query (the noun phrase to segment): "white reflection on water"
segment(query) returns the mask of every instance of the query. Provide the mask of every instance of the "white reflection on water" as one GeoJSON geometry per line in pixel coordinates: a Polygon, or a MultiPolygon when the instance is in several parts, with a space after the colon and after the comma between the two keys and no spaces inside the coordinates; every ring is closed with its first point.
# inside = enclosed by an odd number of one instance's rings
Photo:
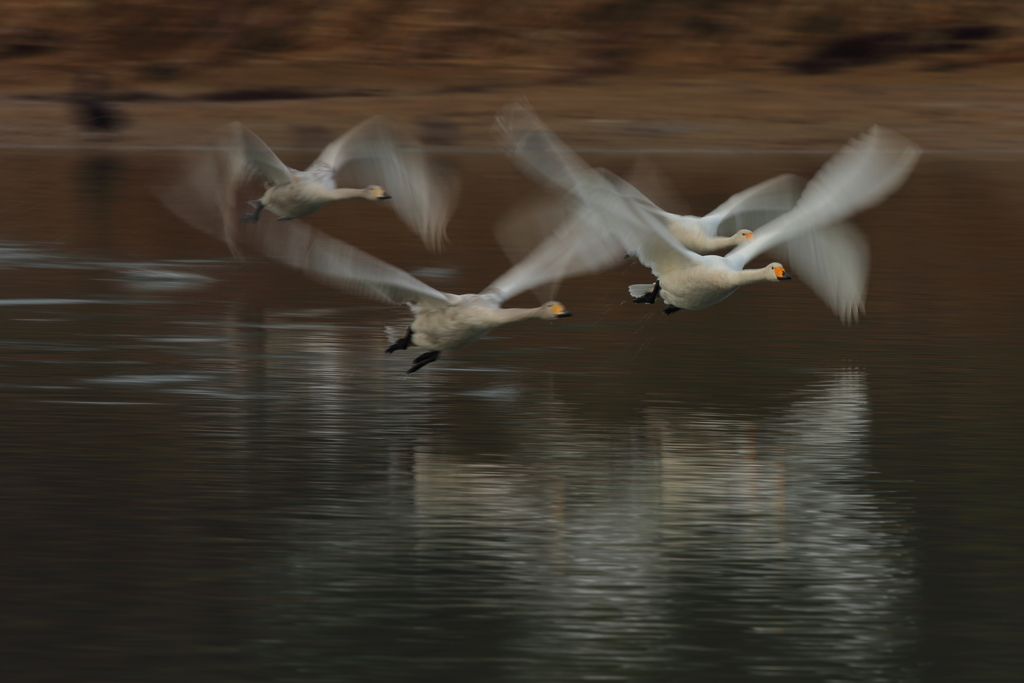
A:
{"type": "Polygon", "coordinates": [[[183,299],[165,299],[159,308],[142,298],[126,300],[118,317],[92,318],[93,306],[76,308],[58,333],[24,321],[5,349],[32,362],[8,378],[25,391],[43,363],[60,367],[38,402],[106,406],[178,405],[182,415],[163,436],[210,468],[195,473],[212,500],[246,509],[245,525],[259,529],[257,553],[244,561],[256,636],[268,660],[309,671],[308,680],[331,680],[343,669],[355,680],[380,680],[414,671],[449,675],[482,670],[489,680],[635,679],[689,674],[744,679],[762,675],[840,680],[909,680],[917,634],[910,604],[916,591],[896,510],[876,498],[868,480],[867,443],[871,421],[866,373],[851,369],[826,372],[772,410],[746,415],[682,394],[678,401],[631,394],[608,379],[547,374],[526,355],[508,360],[482,352],[411,380],[402,379],[406,362],[383,355],[383,322],[394,322],[374,309],[266,308],[238,298],[190,308],[183,299]],[[610,419],[582,408],[590,394],[606,394],[614,404],[641,407],[610,419]]]}
{"type": "Polygon", "coordinates": [[[510,605],[529,625],[511,648],[581,672],[613,663],[623,676],[672,660],[701,669],[704,648],[732,650],[747,674],[804,675],[845,672],[906,679],[895,655],[912,644],[914,627],[903,615],[914,590],[901,540],[866,485],[865,441],[870,422],[865,372],[841,369],[812,384],[784,410],[771,418],[744,419],[712,411],[687,415],[685,406],[665,404],[648,407],[644,419],[647,444],[609,443],[606,434],[587,438],[592,431],[559,416],[561,406],[545,405],[546,424],[532,424],[532,446],[551,458],[542,472],[515,462],[453,462],[445,445],[428,436],[417,441],[414,465],[416,526],[421,549],[451,547],[491,563],[520,597],[510,605]],[[735,644],[709,642],[695,631],[703,628],[731,633],[735,644]]]}

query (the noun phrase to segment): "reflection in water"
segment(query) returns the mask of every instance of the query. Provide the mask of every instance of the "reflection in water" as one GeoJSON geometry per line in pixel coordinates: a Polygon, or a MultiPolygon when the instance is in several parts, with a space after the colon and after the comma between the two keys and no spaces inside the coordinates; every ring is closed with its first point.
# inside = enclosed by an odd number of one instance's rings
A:
{"type": "MultiPolygon", "coordinates": [[[[984,293],[979,279],[950,280],[932,265],[970,256],[942,237],[996,202],[997,182],[963,183],[986,168],[1002,179],[1008,166],[925,164],[921,175],[987,201],[939,206],[912,181],[902,209],[888,205],[865,219],[879,254],[869,321],[856,328],[827,327],[811,295],[768,293],[684,320],[638,317],[634,307],[603,304],[623,296],[628,271],[565,286],[578,312],[567,327],[512,330],[473,346],[431,374],[405,379],[406,360],[383,355],[385,325],[402,324],[400,312],[344,297],[259,261],[229,262],[222,247],[162,216],[135,171],[157,161],[148,153],[81,182],[77,199],[61,204],[39,194],[41,169],[77,168],[74,155],[15,159],[4,187],[17,199],[0,240],[0,507],[4,608],[0,654],[15,680],[177,681],[190,679],[315,681],[444,680],[995,680],[1020,669],[1019,628],[1020,559],[1012,532],[1019,504],[1019,323],[1012,318],[1011,282],[984,293]],[[908,231],[891,229],[921,209],[938,237],[924,246],[908,231]],[[982,658],[990,676],[971,676],[982,658]]],[[[365,235],[369,250],[459,287],[478,288],[505,259],[479,229],[501,211],[509,170],[482,156],[465,162],[488,173],[467,173],[465,228],[454,223],[451,256],[419,259],[388,231],[365,235]]],[[[707,160],[729,184],[706,192],[708,206],[732,189],[734,159],[707,160]]],[[[1010,278],[1013,249],[984,253],[986,272],[1010,278]]],[[[988,215],[995,239],[1017,239],[1012,220],[988,215]]],[[[375,226],[380,216],[347,206],[338,216],[375,226]]],[[[765,156],[758,176],[794,169],[777,167],[765,156]]]]}

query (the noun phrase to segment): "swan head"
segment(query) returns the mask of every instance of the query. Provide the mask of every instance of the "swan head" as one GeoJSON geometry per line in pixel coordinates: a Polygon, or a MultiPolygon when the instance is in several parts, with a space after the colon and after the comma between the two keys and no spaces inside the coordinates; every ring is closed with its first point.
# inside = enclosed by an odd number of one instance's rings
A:
{"type": "Polygon", "coordinates": [[[564,305],[556,301],[549,301],[541,307],[541,317],[545,319],[565,318],[573,314],[567,310],[564,305]]]}
{"type": "Polygon", "coordinates": [[[741,245],[748,241],[751,241],[754,237],[754,233],[751,231],[746,229],[742,229],[735,234],[734,237],[737,245],[741,245]]]}
{"type": "Polygon", "coordinates": [[[792,279],[781,264],[777,262],[773,262],[765,267],[766,277],[769,281],[779,281],[792,279]]]}
{"type": "Polygon", "coordinates": [[[383,188],[377,185],[370,185],[365,190],[366,194],[366,198],[372,201],[379,201],[392,198],[383,188]]]}

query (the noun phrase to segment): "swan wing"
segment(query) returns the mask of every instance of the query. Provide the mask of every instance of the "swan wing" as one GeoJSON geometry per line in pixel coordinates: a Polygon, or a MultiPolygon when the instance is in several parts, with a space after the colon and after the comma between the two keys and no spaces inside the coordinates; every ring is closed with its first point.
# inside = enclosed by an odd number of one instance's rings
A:
{"type": "Polygon", "coordinates": [[[204,154],[193,163],[189,164],[177,182],[154,188],[154,192],[166,207],[192,226],[226,243],[236,257],[242,257],[236,243],[238,219],[236,215],[237,195],[232,179],[237,177],[237,158],[222,149],[214,153],[204,154]]]}
{"type": "MultiPolygon", "coordinates": [[[[565,195],[556,196],[546,192],[538,192],[536,196],[520,202],[507,211],[499,220],[494,229],[495,239],[510,262],[517,265],[552,233],[552,227],[564,224],[570,217],[577,206],[575,202],[565,195]]],[[[533,287],[534,294],[542,303],[554,299],[559,282],[555,281],[533,287]]]]}
{"type": "Polygon", "coordinates": [[[416,303],[433,308],[443,308],[452,304],[456,298],[433,288],[404,271],[347,243],[332,237],[298,220],[293,220],[284,225],[273,223],[244,224],[240,229],[242,240],[268,257],[300,270],[312,279],[348,292],[393,303],[416,303]]]}
{"type": "Polygon", "coordinates": [[[800,235],[816,229],[842,222],[881,201],[900,187],[912,171],[920,154],[920,148],[893,131],[875,125],[869,132],[853,140],[827,161],[807,185],[794,208],[760,228],[755,239],[735,248],[725,257],[727,264],[736,269],[744,267],[751,259],[800,235]]]}
{"type": "Polygon", "coordinates": [[[391,197],[389,203],[401,220],[413,230],[431,251],[441,251],[446,238],[446,228],[457,204],[459,192],[459,179],[452,168],[429,156],[419,143],[404,135],[381,116],[374,116],[361,123],[325,147],[307,172],[325,172],[342,185],[362,188],[372,184],[381,185],[391,197]]]}
{"type": "Polygon", "coordinates": [[[743,229],[755,230],[793,208],[799,198],[803,183],[799,177],[791,174],[781,174],[733,195],[713,211],[698,219],[702,229],[708,237],[714,237],[719,235],[730,236],[743,229]]]}
{"type": "Polygon", "coordinates": [[[674,215],[689,215],[690,208],[686,200],[682,198],[662,171],[647,157],[639,157],[635,162],[629,173],[625,176],[625,180],[670,217],[674,215]]]}
{"type": "Polygon", "coordinates": [[[260,138],[239,122],[233,122],[227,126],[227,139],[224,146],[232,157],[232,163],[238,170],[237,182],[241,183],[251,174],[257,175],[273,185],[282,185],[292,182],[292,172],[260,138]]]}
{"type": "Polygon", "coordinates": [[[598,182],[582,182],[575,189],[574,194],[590,211],[589,216],[600,232],[610,232],[616,234],[626,253],[633,254],[657,276],[671,269],[685,269],[701,263],[701,256],[683,246],[668,230],[658,212],[650,210],[646,197],[628,183],[606,169],[601,169],[597,172],[598,182]]]}
{"type": "MultiPolygon", "coordinates": [[[[620,238],[610,231],[595,230],[592,226],[595,222],[587,206],[577,206],[571,199],[565,198],[555,204],[544,204],[528,207],[525,212],[537,220],[559,226],[540,241],[531,251],[485,289],[481,294],[494,296],[497,300],[503,302],[529,289],[537,290],[546,285],[551,285],[545,291],[538,291],[538,297],[545,301],[552,298],[561,280],[603,270],[622,260],[623,248],[620,238]]],[[[537,243],[536,223],[517,235],[515,228],[524,224],[513,221],[500,226],[497,239],[511,260],[515,261],[528,244],[537,243]]]]}
{"type": "Polygon", "coordinates": [[[784,243],[772,252],[800,279],[846,324],[856,322],[864,309],[870,265],[870,251],[866,236],[853,223],[840,223],[806,233],[784,243]]]}
{"type": "Polygon", "coordinates": [[[191,167],[179,183],[156,189],[157,195],[169,209],[185,222],[200,230],[226,241],[237,254],[236,240],[246,243],[265,255],[302,271],[314,279],[347,291],[394,303],[418,302],[426,306],[445,307],[457,298],[436,290],[404,271],[343,242],[318,231],[297,219],[286,223],[271,221],[239,225],[233,214],[233,192],[227,192],[225,164],[231,161],[221,155],[206,155],[191,167]]]}
{"type": "Polygon", "coordinates": [[[594,170],[579,157],[544,125],[528,105],[517,102],[506,106],[498,113],[493,130],[495,135],[505,146],[507,152],[517,166],[526,176],[545,186],[570,192],[579,181],[593,174],[594,170]]]}

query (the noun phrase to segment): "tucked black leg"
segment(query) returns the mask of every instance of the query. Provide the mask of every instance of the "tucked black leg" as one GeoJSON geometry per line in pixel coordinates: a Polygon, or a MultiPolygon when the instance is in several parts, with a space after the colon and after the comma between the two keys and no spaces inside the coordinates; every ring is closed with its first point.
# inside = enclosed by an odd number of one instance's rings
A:
{"type": "Polygon", "coordinates": [[[654,304],[661,290],[660,281],[656,280],[653,290],[639,297],[634,298],[634,303],[643,304],[654,304]]]}
{"type": "Polygon", "coordinates": [[[441,351],[430,351],[419,356],[415,359],[414,363],[407,372],[406,374],[410,374],[415,372],[426,365],[437,360],[440,355],[441,351]]]}
{"type": "Polygon", "coordinates": [[[669,315],[673,313],[684,309],[671,305],[662,310],[665,315],[669,315]]]}
{"type": "Polygon", "coordinates": [[[254,201],[247,202],[256,209],[251,213],[246,214],[242,216],[241,220],[247,222],[258,222],[260,213],[264,207],[264,206],[260,200],[252,200],[254,201]]]}
{"type": "Polygon", "coordinates": [[[411,327],[408,327],[406,335],[388,347],[385,351],[386,354],[390,354],[398,350],[406,350],[412,342],[412,333],[411,327]]]}
{"type": "Polygon", "coordinates": [[[292,216],[287,216],[283,217],[279,217],[275,220],[280,221],[289,221],[294,219],[294,217],[292,216]]]}

